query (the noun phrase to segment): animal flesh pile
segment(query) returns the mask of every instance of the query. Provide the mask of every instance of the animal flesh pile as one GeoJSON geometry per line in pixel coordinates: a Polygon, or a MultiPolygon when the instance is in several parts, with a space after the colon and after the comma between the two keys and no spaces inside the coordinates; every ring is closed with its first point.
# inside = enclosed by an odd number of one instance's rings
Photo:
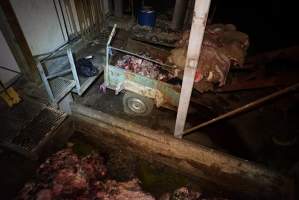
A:
{"type": "Polygon", "coordinates": [[[180,187],[182,188],[177,189],[172,193],[166,193],[162,195],[159,199],[160,200],[227,200],[229,199],[216,197],[211,198],[207,197],[203,197],[202,193],[200,192],[193,191],[189,188],[185,187],[180,187]]]}
{"type": "Polygon", "coordinates": [[[149,61],[145,60],[144,59],[129,55],[126,55],[117,61],[116,66],[120,67],[124,69],[153,79],[161,81],[166,81],[174,77],[173,75],[166,71],[161,69],[159,65],[149,61]]]}
{"type": "MultiPolygon", "coordinates": [[[[249,43],[248,35],[244,33],[238,31],[234,25],[230,24],[214,24],[206,27],[205,33],[202,45],[201,54],[199,60],[195,77],[195,81],[197,88],[202,92],[212,90],[214,85],[218,85],[220,87],[225,85],[227,76],[231,66],[242,66],[244,62],[247,50],[249,43]]],[[[173,49],[170,56],[168,58],[168,62],[172,63],[183,70],[185,65],[187,51],[189,36],[190,31],[187,31],[182,34],[182,39],[177,42],[177,48],[173,49]]]]}
{"type": "MultiPolygon", "coordinates": [[[[121,182],[116,181],[109,178],[106,166],[105,167],[103,157],[96,153],[90,154],[84,157],[80,157],[73,153],[72,149],[68,148],[60,151],[48,158],[38,169],[36,174],[35,181],[27,183],[20,192],[16,199],[29,200],[45,200],[66,199],[70,200],[74,199],[79,200],[87,200],[91,199],[98,200],[151,200],[198,200],[209,199],[202,196],[202,192],[196,192],[186,187],[180,188],[171,193],[166,193],[157,198],[143,191],[137,178],[131,178],[130,180],[121,182]]],[[[214,200],[221,199],[223,198],[212,198],[214,200]]]]}
{"type": "Polygon", "coordinates": [[[93,154],[80,158],[69,149],[64,149],[53,155],[42,164],[37,171],[35,182],[31,182],[26,184],[16,199],[32,200],[31,199],[43,200],[60,199],[88,199],[123,200],[130,199],[151,200],[155,199],[152,196],[142,191],[137,178],[126,182],[117,182],[113,180],[106,179],[107,169],[103,162],[103,158],[98,154],[93,154]]]}

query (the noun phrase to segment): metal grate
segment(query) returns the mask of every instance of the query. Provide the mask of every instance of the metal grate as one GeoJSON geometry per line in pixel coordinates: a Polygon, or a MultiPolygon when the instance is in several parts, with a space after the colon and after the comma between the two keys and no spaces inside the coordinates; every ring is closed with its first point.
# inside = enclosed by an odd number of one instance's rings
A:
{"type": "Polygon", "coordinates": [[[35,150],[42,143],[47,140],[53,130],[59,126],[64,120],[66,116],[67,115],[63,113],[48,107],[47,107],[40,112],[37,117],[34,118],[25,128],[21,130],[20,134],[18,135],[12,140],[11,145],[15,145],[29,152],[35,150]]]}
{"type": "Polygon", "coordinates": [[[70,92],[71,90],[75,85],[75,81],[66,79],[59,77],[54,79],[53,79],[49,81],[50,86],[52,90],[55,100],[54,99],[55,103],[56,103],[63,98],[66,94],[70,92]]]}

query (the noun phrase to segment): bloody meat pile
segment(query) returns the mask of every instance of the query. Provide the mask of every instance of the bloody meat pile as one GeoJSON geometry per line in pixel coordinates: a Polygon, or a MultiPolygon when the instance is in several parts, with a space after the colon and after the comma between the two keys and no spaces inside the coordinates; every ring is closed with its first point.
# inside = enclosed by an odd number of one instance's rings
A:
{"type": "MultiPolygon", "coordinates": [[[[144,59],[129,55],[126,55],[117,60],[116,66],[135,73],[150,78],[161,81],[165,81],[165,82],[174,77],[173,75],[166,71],[161,69],[159,65],[149,61],[145,60],[144,59]]],[[[144,57],[150,57],[147,55],[141,55],[144,57]]]]}
{"type": "Polygon", "coordinates": [[[149,194],[142,191],[137,178],[126,182],[119,182],[107,179],[107,169],[104,163],[103,157],[96,153],[93,153],[80,159],[69,147],[58,152],[45,161],[39,168],[37,172],[35,181],[26,184],[20,193],[17,199],[22,199],[26,200],[33,199],[43,200],[58,199],[108,199],[121,200],[130,199],[153,200],[154,198],[149,194]]]}
{"type": "MultiPolygon", "coordinates": [[[[140,185],[140,181],[136,178],[132,178],[128,181],[119,182],[115,180],[110,179],[107,174],[107,168],[104,164],[104,160],[102,156],[96,153],[90,154],[84,157],[79,157],[73,152],[71,148],[66,148],[49,157],[37,170],[35,180],[26,184],[25,185],[19,194],[16,199],[31,200],[35,199],[38,200],[66,199],[87,200],[91,199],[116,200],[154,200],[156,198],[150,194],[143,191],[140,185]]],[[[166,193],[159,197],[160,200],[191,200],[204,199],[200,192],[195,192],[186,187],[183,187],[176,190],[172,193],[166,193]]]]}

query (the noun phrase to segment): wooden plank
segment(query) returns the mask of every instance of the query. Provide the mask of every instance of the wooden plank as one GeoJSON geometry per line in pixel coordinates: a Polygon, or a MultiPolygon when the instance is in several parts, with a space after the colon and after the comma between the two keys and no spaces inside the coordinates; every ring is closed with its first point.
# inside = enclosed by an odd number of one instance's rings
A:
{"type": "Polygon", "coordinates": [[[189,42],[185,66],[182,86],[179,104],[176,121],[175,128],[174,136],[178,138],[182,138],[182,134],[184,129],[187,115],[193,86],[194,79],[201,49],[206,23],[208,16],[209,9],[211,0],[196,0],[194,8],[194,12],[192,25],[191,29],[189,42]]]}
{"type": "Polygon", "coordinates": [[[77,10],[79,24],[80,28],[80,32],[82,36],[85,36],[86,32],[85,14],[84,12],[83,5],[83,1],[81,0],[75,0],[76,12],[77,10]]]}
{"type": "Polygon", "coordinates": [[[83,30],[82,15],[82,11],[80,5],[80,1],[78,0],[74,0],[74,2],[75,6],[78,19],[79,27],[79,33],[83,35],[83,30]]]}
{"type": "Polygon", "coordinates": [[[85,24],[86,34],[87,34],[86,36],[88,37],[91,31],[90,30],[90,22],[89,13],[88,6],[87,4],[88,0],[83,0],[82,3],[83,1],[82,5],[84,13],[84,18],[85,24]]]}
{"type": "Polygon", "coordinates": [[[102,7],[102,0],[98,0],[100,1],[96,1],[98,5],[98,11],[100,26],[102,28],[104,21],[104,12],[103,14],[104,11],[102,7]]]}
{"type": "Polygon", "coordinates": [[[100,29],[99,26],[99,21],[97,11],[98,10],[97,3],[95,0],[91,0],[91,9],[93,14],[94,22],[94,30],[95,34],[97,31],[98,33],[100,29]]]}
{"type": "Polygon", "coordinates": [[[118,142],[123,141],[125,146],[129,147],[137,153],[141,153],[146,158],[152,158],[157,161],[165,164],[195,178],[207,180],[230,191],[237,191],[242,195],[247,195],[259,199],[290,199],[292,195],[292,182],[287,178],[277,173],[270,171],[263,167],[257,165],[246,160],[240,159],[224,153],[187,141],[174,138],[171,134],[163,133],[144,127],[140,125],[117,118],[99,111],[94,110],[75,103],[72,107],[72,117],[74,121],[75,130],[87,134],[95,136],[99,140],[106,142],[110,145],[118,146],[118,142]]]}

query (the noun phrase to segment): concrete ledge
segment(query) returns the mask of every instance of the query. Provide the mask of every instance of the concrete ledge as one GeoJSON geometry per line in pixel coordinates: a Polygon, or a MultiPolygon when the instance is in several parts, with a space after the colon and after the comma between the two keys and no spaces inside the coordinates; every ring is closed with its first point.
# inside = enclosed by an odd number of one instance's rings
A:
{"type": "Polygon", "coordinates": [[[123,145],[130,150],[159,162],[163,163],[197,179],[203,179],[221,187],[230,192],[237,193],[242,197],[246,196],[256,199],[269,199],[292,199],[293,191],[293,183],[290,179],[251,162],[220,152],[214,150],[191,142],[174,138],[171,134],[164,133],[147,128],[137,124],[120,119],[104,113],[75,103],[72,107],[72,115],[74,122],[75,130],[90,135],[99,140],[110,145],[123,145]]]}

